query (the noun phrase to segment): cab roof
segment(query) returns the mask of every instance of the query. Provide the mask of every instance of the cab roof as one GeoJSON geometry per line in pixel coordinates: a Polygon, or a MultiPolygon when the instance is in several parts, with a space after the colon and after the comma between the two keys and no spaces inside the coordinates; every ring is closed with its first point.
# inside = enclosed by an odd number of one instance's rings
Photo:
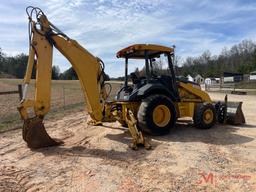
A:
{"type": "Polygon", "coordinates": [[[148,51],[149,58],[151,58],[158,57],[160,54],[169,52],[170,53],[174,52],[174,49],[169,47],[159,45],[151,44],[136,44],[129,46],[118,51],[116,55],[118,59],[119,58],[125,58],[125,57],[137,59],[144,59],[145,57],[144,53],[146,52],[144,51],[148,51]]]}

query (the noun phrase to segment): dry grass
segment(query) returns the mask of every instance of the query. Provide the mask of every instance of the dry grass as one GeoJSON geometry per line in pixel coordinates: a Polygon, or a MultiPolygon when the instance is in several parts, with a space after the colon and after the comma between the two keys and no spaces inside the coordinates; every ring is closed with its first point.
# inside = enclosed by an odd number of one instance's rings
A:
{"type": "MultiPolygon", "coordinates": [[[[69,109],[72,108],[77,108],[82,109],[78,106],[83,106],[84,101],[83,94],[80,87],[79,81],[76,80],[72,81],[64,81],[60,80],[58,81],[52,81],[51,98],[51,112],[54,113],[59,112],[63,112],[63,108],[69,109]]],[[[19,94],[14,94],[12,95],[0,95],[0,105],[1,109],[0,114],[0,129],[7,129],[19,126],[21,126],[21,123],[17,109],[19,102],[19,94]]],[[[17,90],[17,86],[22,83],[22,79],[0,79],[0,91],[10,91],[17,90]]],[[[36,81],[32,80],[28,93],[28,98],[33,98],[35,90],[35,82],[36,81]]]]}
{"type": "MultiPolygon", "coordinates": [[[[49,113],[45,118],[51,118],[62,117],[66,115],[67,113],[72,112],[72,113],[84,109],[84,100],[83,93],[81,89],[80,84],[78,80],[52,80],[51,97],[51,109],[49,113]]],[[[17,110],[17,107],[19,103],[19,94],[14,94],[12,95],[0,95],[0,105],[1,109],[0,114],[0,130],[5,130],[20,127],[22,126],[22,122],[20,118],[19,114],[17,110]]],[[[18,89],[18,84],[22,84],[22,79],[0,79],[0,91],[12,91],[18,89]]],[[[109,99],[113,99],[121,85],[120,82],[111,82],[112,90],[110,94],[109,99]]],[[[28,98],[33,98],[35,90],[35,82],[33,79],[29,87],[28,94],[28,98]]]]}

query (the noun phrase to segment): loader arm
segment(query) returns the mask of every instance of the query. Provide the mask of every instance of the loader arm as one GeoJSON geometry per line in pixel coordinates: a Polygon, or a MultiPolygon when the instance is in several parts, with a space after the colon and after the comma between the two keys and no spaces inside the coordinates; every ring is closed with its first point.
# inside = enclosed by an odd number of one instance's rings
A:
{"type": "Polygon", "coordinates": [[[50,109],[51,85],[52,64],[53,46],[61,52],[63,56],[67,58],[76,72],[80,82],[82,90],[84,94],[87,110],[92,119],[97,124],[101,123],[103,117],[104,103],[106,96],[104,85],[104,69],[102,61],[93,55],[74,40],[68,38],[65,34],[61,32],[53,25],[49,21],[42,11],[36,12],[37,22],[32,20],[32,13],[29,17],[31,29],[30,40],[30,47],[28,63],[24,81],[24,87],[23,96],[18,109],[24,122],[23,135],[24,140],[33,148],[36,148],[58,144],[53,142],[46,132],[42,122],[44,117],[50,109]],[[27,99],[27,91],[30,81],[33,67],[36,67],[36,72],[35,93],[34,100],[27,99]],[[39,145],[39,140],[43,140],[47,143],[48,138],[48,144],[39,145]],[[32,115],[29,111],[31,108],[33,112],[32,115]],[[41,135],[46,133],[46,137],[41,135]],[[45,132],[40,134],[41,131],[45,132]]]}

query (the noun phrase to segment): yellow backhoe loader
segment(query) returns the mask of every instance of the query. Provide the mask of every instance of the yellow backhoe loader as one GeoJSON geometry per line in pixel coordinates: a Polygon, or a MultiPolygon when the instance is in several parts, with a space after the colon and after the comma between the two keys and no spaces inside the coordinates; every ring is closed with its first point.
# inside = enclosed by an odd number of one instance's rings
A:
{"type": "MultiPolygon", "coordinates": [[[[26,9],[29,20],[29,56],[27,68],[24,80],[22,99],[18,107],[21,117],[24,121],[23,130],[23,138],[27,143],[28,147],[33,148],[38,148],[51,146],[61,144],[62,142],[51,138],[47,133],[43,124],[43,120],[50,108],[51,84],[51,78],[53,47],[62,53],[69,61],[76,72],[80,82],[85,99],[87,110],[92,120],[89,122],[95,125],[100,125],[104,122],[108,122],[119,121],[121,125],[128,127],[132,137],[132,141],[131,148],[136,149],[140,144],[150,149],[150,144],[146,142],[143,136],[143,131],[155,135],[160,135],[168,133],[175,125],[178,118],[185,117],[192,117],[196,126],[203,129],[207,129],[215,125],[216,119],[220,119],[224,122],[234,116],[235,113],[227,113],[227,102],[214,104],[207,93],[201,90],[199,85],[193,82],[176,79],[173,67],[174,48],[157,45],[143,44],[138,44],[130,46],[121,50],[117,54],[117,58],[125,58],[125,80],[124,85],[118,92],[114,101],[107,101],[108,95],[104,78],[104,63],[84,48],[77,42],[66,35],[50,22],[40,8],[30,6],[26,9]],[[137,59],[145,61],[145,73],[142,77],[135,73],[128,74],[128,59],[137,59]],[[168,69],[165,74],[158,75],[154,69],[155,59],[164,57],[168,64],[168,69]],[[36,72],[35,95],[33,100],[27,99],[27,91],[30,81],[33,67],[36,67],[36,72]],[[132,84],[127,83],[129,78],[132,80],[132,84]]],[[[241,120],[235,123],[241,123],[245,121],[241,109],[239,114],[241,120]]]]}

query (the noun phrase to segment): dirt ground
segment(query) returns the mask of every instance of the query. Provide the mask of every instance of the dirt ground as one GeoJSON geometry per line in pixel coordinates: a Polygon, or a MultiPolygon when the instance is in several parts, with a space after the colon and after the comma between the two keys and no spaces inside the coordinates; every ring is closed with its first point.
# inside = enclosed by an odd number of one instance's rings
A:
{"type": "MultiPolygon", "coordinates": [[[[154,150],[147,150],[140,148],[137,152],[128,148],[130,138],[126,129],[122,128],[116,123],[110,123],[97,127],[86,125],[86,114],[82,112],[77,112],[63,118],[46,122],[47,130],[51,136],[62,139],[65,143],[61,146],[42,149],[33,151],[27,148],[21,137],[21,130],[8,131],[0,134],[0,191],[84,191],[95,192],[100,191],[104,192],[167,191],[256,191],[256,127],[255,112],[256,96],[240,96],[230,95],[230,100],[243,101],[243,109],[248,123],[243,126],[218,125],[209,130],[199,130],[190,125],[178,122],[176,130],[168,135],[160,137],[148,137],[154,150]]],[[[212,98],[223,99],[225,94],[211,93],[212,98]]]]}

